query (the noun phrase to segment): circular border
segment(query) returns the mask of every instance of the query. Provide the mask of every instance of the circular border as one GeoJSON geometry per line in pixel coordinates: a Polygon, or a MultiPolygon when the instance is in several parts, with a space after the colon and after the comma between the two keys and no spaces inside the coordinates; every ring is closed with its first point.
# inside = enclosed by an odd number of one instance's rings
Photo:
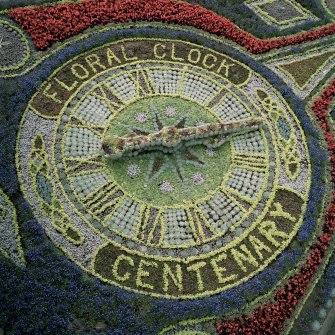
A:
{"type": "MultiPolygon", "coordinates": [[[[242,282],[246,281],[252,277],[257,273],[261,271],[271,262],[283,251],[291,241],[293,237],[299,229],[299,225],[301,224],[302,220],[302,218],[296,225],[295,229],[291,232],[290,237],[290,241],[276,250],[276,253],[274,254],[265,262],[264,263],[262,267],[258,268],[247,276],[238,282],[230,285],[225,286],[224,288],[220,288],[219,290],[211,291],[210,295],[220,292],[229,288],[237,286],[242,282]]],[[[291,110],[292,114],[290,113],[293,119],[296,121],[301,132],[302,130],[300,123],[301,123],[294,113],[288,106],[287,102],[284,99],[280,98],[281,103],[286,106],[289,110],[291,110]]],[[[196,299],[196,298],[209,295],[208,292],[204,292],[200,295],[195,296],[197,297],[187,295],[183,296],[175,297],[165,295],[164,298],[189,298],[196,299]]],[[[214,255],[223,250],[225,250],[225,248],[221,248],[220,250],[216,250],[212,252],[202,256],[203,255],[194,257],[197,259],[202,259],[206,257],[206,258],[212,255],[214,255]]],[[[257,73],[253,73],[256,77],[260,77],[262,81],[266,81],[267,83],[267,80],[257,73]]],[[[146,292],[138,290],[135,290],[128,288],[122,286],[123,289],[128,289],[133,291],[140,292],[145,294],[146,292]]],[[[273,88],[273,93],[280,97],[277,90],[273,88]]],[[[61,68],[62,67],[74,60],[75,58],[74,59],[70,59],[67,63],[62,65],[61,68]]],[[[161,294],[151,294],[149,295],[155,296],[162,297],[161,294]]],[[[117,41],[117,43],[119,43],[128,39],[122,39],[117,41]]],[[[249,230],[248,230],[241,236],[247,236],[245,235],[251,231],[249,230]]],[[[255,224],[261,220],[260,216],[255,222],[255,224]]],[[[234,241],[232,242],[233,246],[240,241],[235,241],[234,245],[234,241]]],[[[109,280],[104,279],[100,277],[101,279],[105,281],[110,282],[109,280]]],[[[146,40],[148,39],[152,39],[157,40],[157,38],[146,38],[146,40]]],[[[57,72],[58,72],[59,68],[53,72],[53,74],[57,72]]],[[[192,44],[193,43],[182,41],[184,43],[192,44]]],[[[163,38],[164,41],[168,40],[167,38],[163,38]]],[[[84,54],[79,54],[78,57],[82,56],[84,54]]],[[[91,49],[87,53],[94,51],[91,49]]],[[[304,206],[303,211],[305,210],[306,206],[304,206]]],[[[193,259],[193,257],[189,257],[189,259],[193,259]]],[[[23,121],[24,117],[21,122],[21,126],[23,121]]],[[[67,102],[71,100],[72,99],[68,99],[67,102]]],[[[76,93],[79,89],[79,87],[76,91],[76,93]]],[[[304,147],[306,148],[308,153],[308,148],[304,147]]],[[[202,48],[207,48],[202,46],[202,48]]],[[[175,41],[179,41],[181,40],[177,40],[175,41]]],[[[169,258],[165,258],[163,259],[167,259],[169,258]]],[[[122,246],[121,249],[123,249],[122,246]]],[[[116,285],[118,285],[117,282],[116,285]]],[[[64,251],[62,248],[61,249],[64,251]]],[[[154,258],[156,257],[151,257],[154,258]]],[[[79,265],[77,262],[76,263],[79,265]]]]}

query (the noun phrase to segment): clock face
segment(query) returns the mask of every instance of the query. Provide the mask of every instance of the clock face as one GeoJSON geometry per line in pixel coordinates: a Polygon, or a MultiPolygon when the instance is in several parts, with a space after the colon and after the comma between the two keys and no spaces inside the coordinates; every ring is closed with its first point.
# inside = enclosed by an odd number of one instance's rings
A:
{"type": "Polygon", "coordinates": [[[309,158],[304,134],[297,119],[286,103],[266,81],[246,66],[227,56],[194,44],[178,41],[145,39],[134,41],[125,40],[104,46],[72,59],[53,74],[31,100],[23,119],[17,144],[18,150],[17,163],[25,193],[42,225],[46,228],[53,241],[83,268],[107,282],[142,293],[171,298],[191,298],[220,292],[245,280],[264,268],[289,244],[301,224],[309,190],[309,158]],[[225,135],[225,139],[220,145],[212,146],[202,137],[191,139],[184,145],[167,150],[163,144],[156,149],[114,159],[103,150],[102,143],[107,136],[121,137],[153,134],[170,127],[185,129],[215,123],[240,123],[251,118],[260,118],[261,124],[255,128],[242,128],[225,135]]]}

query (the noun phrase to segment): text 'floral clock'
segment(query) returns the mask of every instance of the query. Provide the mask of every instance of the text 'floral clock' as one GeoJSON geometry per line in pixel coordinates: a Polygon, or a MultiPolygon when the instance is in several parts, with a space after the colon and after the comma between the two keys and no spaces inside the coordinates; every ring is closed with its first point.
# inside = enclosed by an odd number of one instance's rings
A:
{"type": "Polygon", "coordinates": [[[17,146],[17,163],[22,185],[37,217],[55,243],[74,261],[84,269],[105,281],[133,291],[160,297],[185,299],[214,294],[247,280],[270,264],[292,240],[301,225],[307,201],[310,184],[310,165],[305,136],[294,113],[268,82],[245,65],[224,54],[192,43],[167,39],[144,38],[107,44],[75,57],[55,71],[32,98],[22,120],[17,146]]]}

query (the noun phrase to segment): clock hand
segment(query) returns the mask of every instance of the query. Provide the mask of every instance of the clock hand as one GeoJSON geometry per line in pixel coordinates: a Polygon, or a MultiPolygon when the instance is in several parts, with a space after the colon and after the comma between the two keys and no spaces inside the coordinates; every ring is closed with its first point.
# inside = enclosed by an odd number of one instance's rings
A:
{"type": "Polygon", "coordinates": [[[203,144],[208,147],[213,148],[218,147],[224,143],[231,134],[238,132],[256,129],[262,124],[262,120],[258,118],[249,118],[243,120],[221,123],[211,123],[198,126],[182,128],[177,128],[173,126],[167,126],[158,131],[145,135],[130,134],[122,137],[112,135],[108,135],[103,139],[102,148],[107,156],[114,159],[122,157],[136,156],[140,153],[154,151],[170,152],[183,145],[187,146],[199,144],[203,144]]]}

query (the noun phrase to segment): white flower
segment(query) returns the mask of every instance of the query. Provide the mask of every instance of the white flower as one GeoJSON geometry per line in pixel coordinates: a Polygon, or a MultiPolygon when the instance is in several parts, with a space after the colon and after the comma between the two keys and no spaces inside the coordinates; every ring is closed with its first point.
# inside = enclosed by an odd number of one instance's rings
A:
{"type": "Polygon", "coordinates": [[[208,157],[215,157],[217,155],[216,151],[210,148],[206,148],[205,151],[205,155],[208,157]]]}
{"type": "Polygon", "coordinates": [[[135,164],[130,164],[132,165],[128,165],[127,171],[127,175],[132,178],[133,178],[137,177],[140,173],[141,171],[139,166],[135,164]]]}
{"type": "Polygon", "coordinates": [[[148,117],[146,113],[144,112],[140,112],[136,114],[135,117],[136,121],[138,121],[140,123],[146,123],[148,121],[148,117]]]}
{"type": "Polygon", "coordinates": [[[166,108],[165,112],[166,116],[171,117],[175,117],[177,113],[177,112],[176,108],[172,107],[170,107],[170,106],[166,108]]]}
{"type": "Polygon", "coordinates": [[[194,124],[198,127],[206,124],[205,123],[205,122],[201,120],[196,121],[196,124],[194,124]]]}
{"type": "Polygon", "coordinates": [[[167,181],[163,181],[160,185],[159,187],[161,192],[164,193],[170,193],[174,190],[174,186],[169,182],[167,181]]]}
{"type": "Polygon", "coordinates": [[[205,181],[205,180],[202,174],[200,173],[194,173],[191,178],[195,185],[199,186],[203,184],[205,181]]]}

